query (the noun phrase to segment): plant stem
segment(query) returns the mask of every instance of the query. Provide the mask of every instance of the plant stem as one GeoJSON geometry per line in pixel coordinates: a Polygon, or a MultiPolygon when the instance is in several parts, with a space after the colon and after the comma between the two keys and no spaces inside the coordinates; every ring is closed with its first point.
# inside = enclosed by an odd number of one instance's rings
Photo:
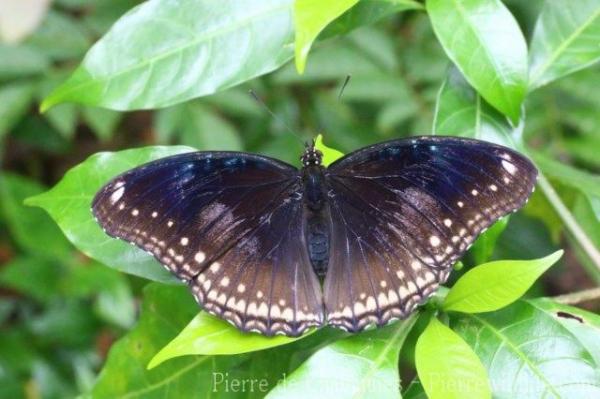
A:
{"type": "Polygon", "coordinates": [[[565,225],[568,230],[574,237],[580,245],[583,250],[595,265],[598,270],[600,270],[600,252],[592,242],[568,209],[542,172],[540,171],[538,179],[539,186],[565,225]]]}
{"type": "Polygon", "coordinates": [[[583,302],[600,299],[600,286],[595,288],[589,289],[568,294],[558,296],[551,298],[555,301],[562,304],[574,305],[583,302]]]}

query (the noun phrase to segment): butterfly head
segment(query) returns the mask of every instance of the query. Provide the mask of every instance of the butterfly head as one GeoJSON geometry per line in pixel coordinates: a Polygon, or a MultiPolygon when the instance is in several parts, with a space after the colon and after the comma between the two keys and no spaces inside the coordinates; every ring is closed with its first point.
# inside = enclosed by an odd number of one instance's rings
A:
{"type": "Polygon", "coordinates": [[[305,167],[313,165],[318,166],[322,164],[322,152],[315,148],[315,144],[314,139],[310,142],[305,143],[305,149],[300,159],[303,166],[305,167]]]}

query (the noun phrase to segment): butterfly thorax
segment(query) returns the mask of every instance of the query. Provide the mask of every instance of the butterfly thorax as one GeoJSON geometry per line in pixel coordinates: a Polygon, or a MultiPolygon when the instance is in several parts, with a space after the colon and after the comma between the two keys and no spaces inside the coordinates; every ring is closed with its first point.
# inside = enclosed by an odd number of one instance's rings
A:
{"type": "Polygon", "coordinates": [[[303,167],[304,202],[306,218],[306,224],[304,230],[310,260],[313,268],[318,276],[323,277],[326,273],[329,256],[330,236],[330,231],[329,210],[327,205],[325,188],[324,167],[319,164],[310,164],[303,167]]]}

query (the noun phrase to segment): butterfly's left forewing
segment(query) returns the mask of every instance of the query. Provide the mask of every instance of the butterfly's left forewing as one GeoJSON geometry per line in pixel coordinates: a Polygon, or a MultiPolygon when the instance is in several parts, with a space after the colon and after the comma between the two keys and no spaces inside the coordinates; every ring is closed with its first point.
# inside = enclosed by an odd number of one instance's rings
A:
{"type": "Polygon", "coordinates": [[[321,324],[323,316],[321,293],[317,278],[311,268],[303,238],[302,203],[298,170],[288,165],[268,158],[241,153],[197,152],[162,159],[134,169],[114,179],[100,190],[93,202],[93,212],[100,224],[109,235],[128,241],[154,255],[157,260],[189,285],[196,298],[206,310],[227,320],[245,331],[255,330],[267,335],[278,333],[297,336],[311,326],[321,324]]]}
{"type": "Polygon", "coordinates": [[[324,285],[324,300],[329,323],[351,331],[358,331],[370,324],[382,325],[393,319],[406,317],[420,303],[430,296],[447,278],[452,265],[462,256],[479,234],[499,218],[521,207],[532,192],[537,172],[534,166],[523,156],[509,149],[480,141],[432,136],[417,139],[399,140],[378,145],[350,154],[331,165],[327,172],[327,180],[332,227],[329,268],[324,285]]]}

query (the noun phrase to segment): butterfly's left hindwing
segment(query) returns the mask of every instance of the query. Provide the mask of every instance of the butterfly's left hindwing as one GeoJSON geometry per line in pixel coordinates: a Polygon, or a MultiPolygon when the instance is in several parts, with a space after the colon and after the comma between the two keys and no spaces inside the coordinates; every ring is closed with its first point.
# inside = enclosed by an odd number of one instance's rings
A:
{"type": "Polygon", "coordinates": [[[328,323],[352,331],[358,331],[370,324],[382,325],[393,319],[406,317],[420,303],[427,299],[447,277],[452,266],[465,252],[480,233],[501,217],[523,206],[534,187],[537,172],[534,166],[523,156],[507,148],[475,140],[429,136],[380,144],[353,153],[333,163],[326,173],[332,228],[330,259],[324,286],[324,298],[328,323]]]}
{"type": "Polygon", "coordinates": [[[130,242],[152,254],[157,260],[189,285],[197,299],[208,311],[225,319],[245,331],[254,330],[270,336],[278,332],[298,336],[308,327],[321,324],[323,317],[321,294],[317,278],[311,268],[303,237],[302,200],[299,171],[291,166],[268,158],[241,153],[200,152],[174,156],[143,165],[115,178],[100,190],[93,202],[93,213],[107,234],[130,242]]]}

